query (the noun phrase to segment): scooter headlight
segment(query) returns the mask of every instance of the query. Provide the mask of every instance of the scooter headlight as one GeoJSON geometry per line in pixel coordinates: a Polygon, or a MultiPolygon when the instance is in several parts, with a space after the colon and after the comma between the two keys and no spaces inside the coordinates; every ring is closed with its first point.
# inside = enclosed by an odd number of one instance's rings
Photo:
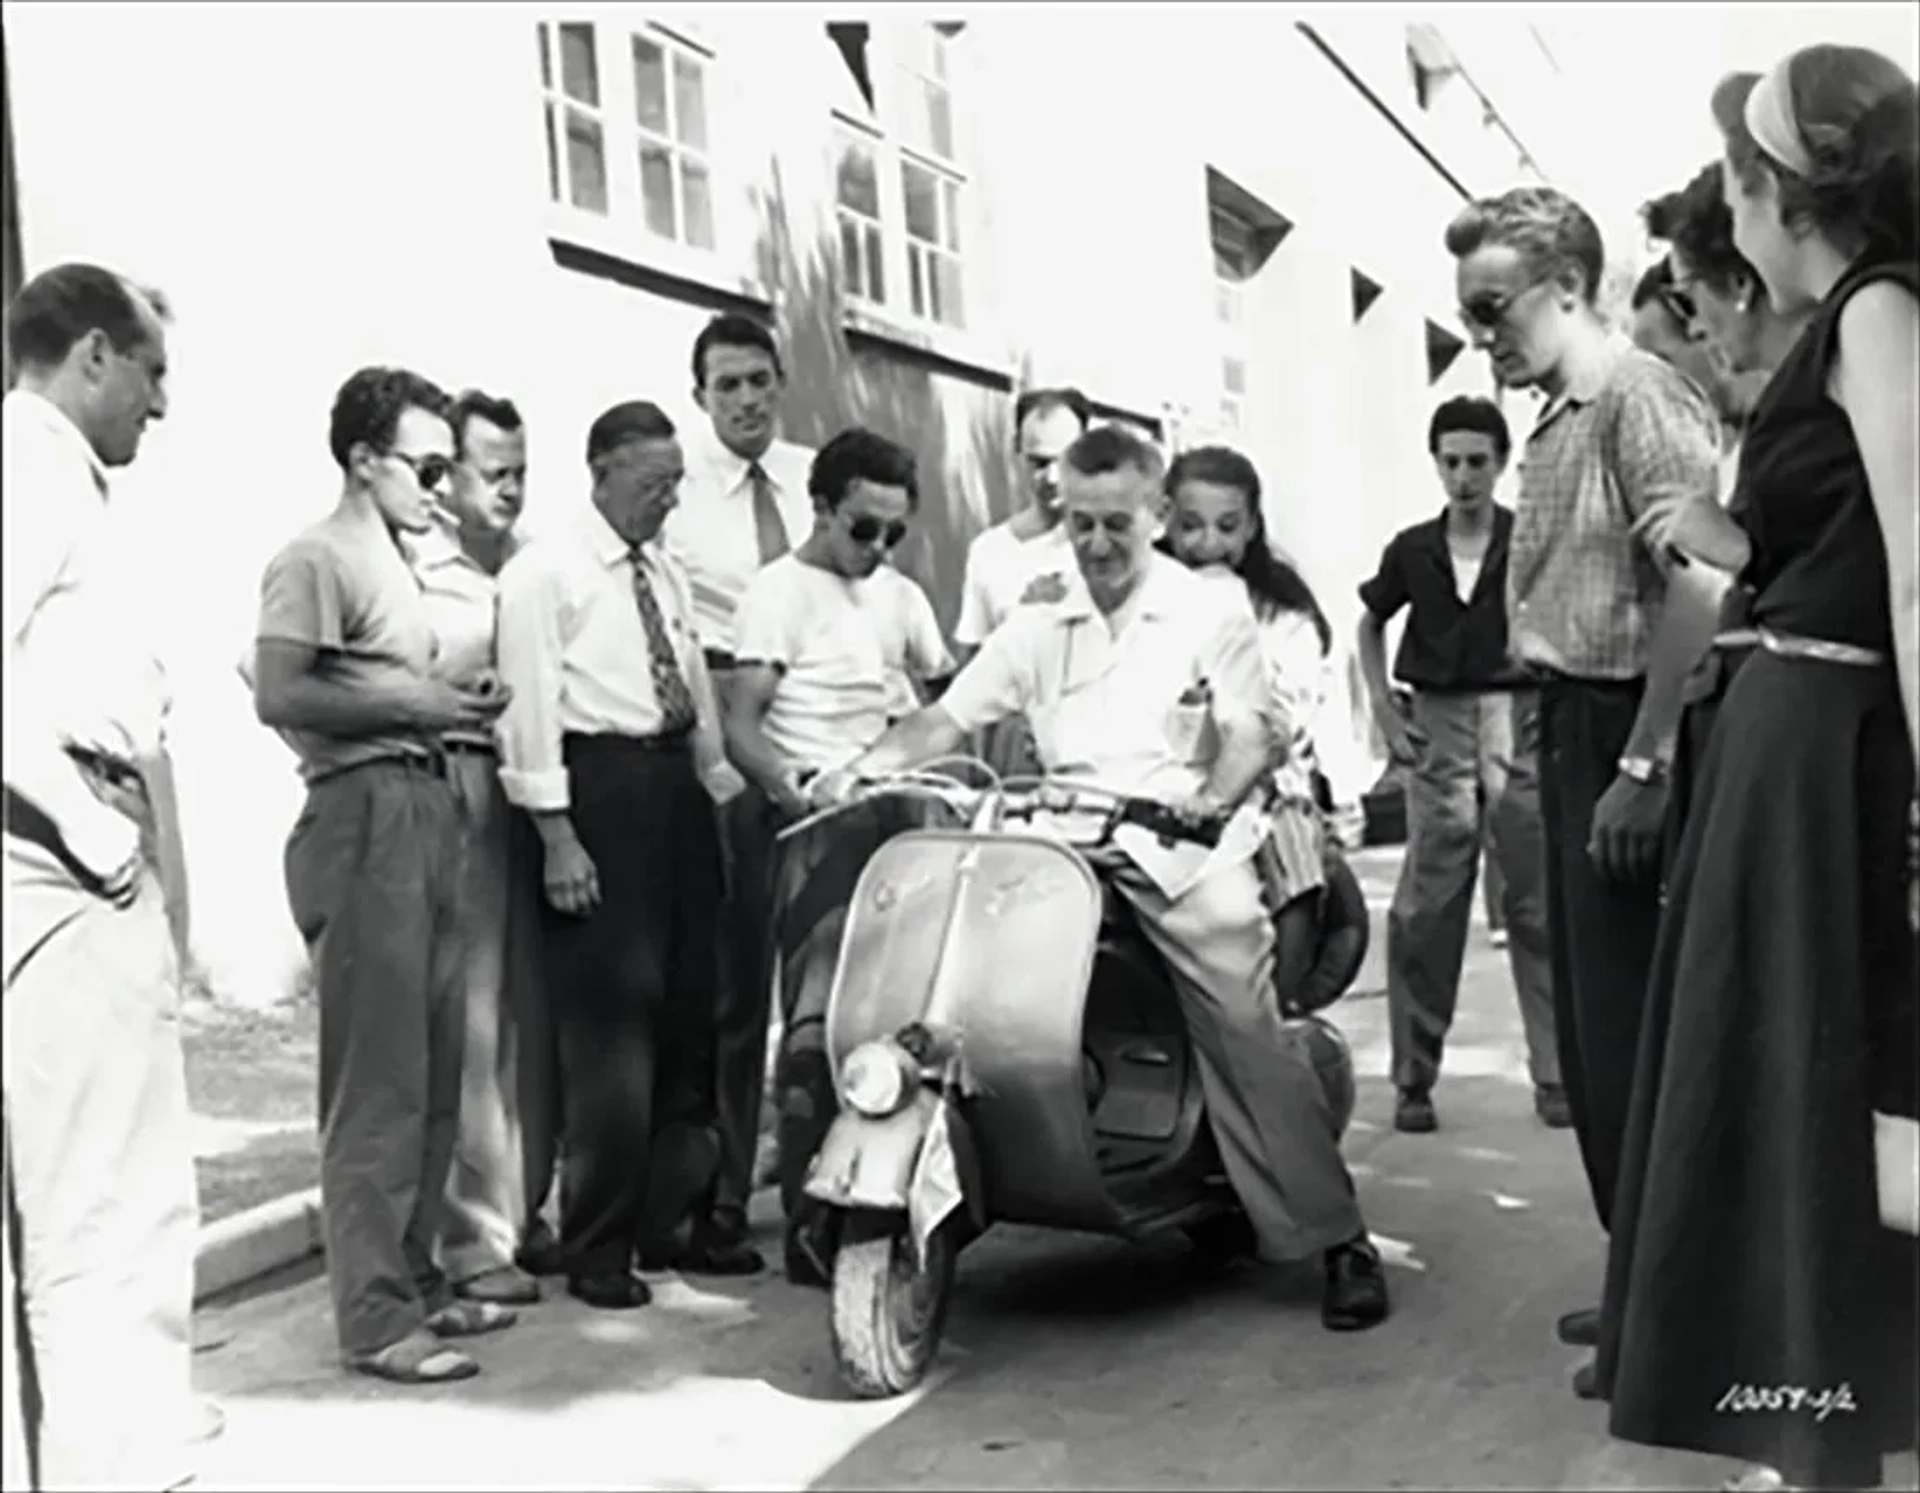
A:
{"type": "Polygon", "coordinates": [[[885,1118],[903,1107],[918,1076],[917,1068],[907,1054],[889,1041],[872,1041],[861,1045],[849,1053],[840,1070],[839,1087],[843,1102],[851,1109],[870,1118],[885,1118]]]}

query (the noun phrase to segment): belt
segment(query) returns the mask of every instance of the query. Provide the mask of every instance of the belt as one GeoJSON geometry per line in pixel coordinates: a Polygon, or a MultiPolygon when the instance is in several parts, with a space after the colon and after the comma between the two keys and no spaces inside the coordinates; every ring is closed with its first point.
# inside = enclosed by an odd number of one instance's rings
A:
{"type": "Polygon", "coordinates": [[[481,740],[449,737],[442,740],[441,746],[448,755],[484,755],[490,757],[498,757],[498,747],[494,742],[481,740]]]}
{"type": "Polygon", "coordinates": [[[1728,630],[1713,638],[1713,648],[1724,650],[1759,647],[1775,656],[1861,667],[1880,667],[1888,661],[1888,655],[1880,651],[1849,644],[1775,632],[1767,627],[1728,630]]]}
{"type": "Polygon", "coordinates": [[[619,733],[585,732],[568,732],[563,739],[565,745],[582,745],[592,748],[617,747],[650,752],[670,751],[687,747],[692,741],[694,727],[690,725],[671,732],[664,732],[645,736],[619,733]]]}
{"type": "Polygon", "coordinates": [[[452,780],[448,748],[436,744],[409,749],[401,749],[350,763],[309,779],[309,785],[325,782],[355,771],[374,766],[400,766],[424,772],[444,780],[452,780]]]}

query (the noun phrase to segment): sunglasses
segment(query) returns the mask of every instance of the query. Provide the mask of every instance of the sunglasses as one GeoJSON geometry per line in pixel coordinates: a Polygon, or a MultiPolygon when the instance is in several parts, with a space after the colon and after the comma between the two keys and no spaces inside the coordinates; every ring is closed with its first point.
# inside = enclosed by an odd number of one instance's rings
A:
{"type": "Polygon", "coordinates": [[[846,527],[850,538],[860,544],[869,545],[880,539],[884,548],[893,549],[906,537],[907,525],[902,521],[883,522],[870,516],[862,515],[852,518],[846,527]]]}
{"type": "Polygon", "coordinates": [[[1677,281],[1659,291],[1657,297],[1665,308],[1684,326],[1691,326],[1697,314],[1697,305],[1690,292],[1677,281]]]}
{"type": "Polygon", "coordinates": [[[397,451],[386,453],[408,467],[423,490],[434,491],[443,486],[452,475],[453,463],[446,457],[436,454],[418,457],[397,451]]]}
{"type": "Polygon", "coordinates": [[[1505,295],[1489,293],[1473,297],[1461,303],[1458,312],[1461,321],[1469,330],[1496,331],[1505,323],[1512,309],[1520,299],[1549,279],[1551,274],[1538,276],[1505,295]]]}

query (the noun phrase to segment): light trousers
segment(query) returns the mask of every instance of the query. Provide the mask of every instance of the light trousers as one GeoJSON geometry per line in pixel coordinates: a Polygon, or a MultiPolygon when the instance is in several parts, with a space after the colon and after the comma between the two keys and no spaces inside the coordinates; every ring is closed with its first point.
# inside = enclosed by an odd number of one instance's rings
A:
{"type": "MultiPolygon", "coordinates": [[[[73,909],[12,973],[4,997],[7,1190],[20,1235],[6,1243],[7,1478],[11,1488],[27,1440],[34,1446],[38,1488],[168,1488],[191,1471],[187,1438],[192,1426],[191,1324],[198,1209],[180,1022],[177,962],[161,888],[150,878],[125,911],[76,889],[9,884],[14,902],[70,897],[73,909]],[[22,1405],[16,1397],[30,1383],[38,1403],[22,1405]]],[[[30,920],[16,904],[9,925],[30,920]]]]}
{"type": "Polygon", "coordinates": [[[1341,1155],[1338,1123],[1304,1040],[1283,1024],[1273,984],[1274,928],[1253,862],[1223,865],[1172,901],[1129,861],[1110,873],[1115,885],[1139,915],[1145,934],[1168,962],[1197,1060],[1207,1110],[1228,1178],[1256,1230],[1264,1257],[1275,1262],[1305,1259],[1357,1236],[1364,1229],[1352,1178],[1341,1155]]]}

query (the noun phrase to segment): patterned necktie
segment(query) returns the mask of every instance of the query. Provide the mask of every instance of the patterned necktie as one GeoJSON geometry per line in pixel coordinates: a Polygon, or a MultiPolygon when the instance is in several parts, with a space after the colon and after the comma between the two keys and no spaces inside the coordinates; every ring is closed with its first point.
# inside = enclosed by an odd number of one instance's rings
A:
{"type": "Polygon", "coordinates": [[[750,481],[759,563],[763,566],[787,553],[790,547],[787,532],[775,501],[771,479],[758,461],[749,464],[747,474],[750,481]]]}
{"type": "Polygon", "coordinates": [[[631,551],[636,601],[648,642],[650,678],[662,716],[661,734],[670,734],[692,727],[696,717],[694,701],[673,649],[671,639],[647,566],[639,549],[631,551]]]}

